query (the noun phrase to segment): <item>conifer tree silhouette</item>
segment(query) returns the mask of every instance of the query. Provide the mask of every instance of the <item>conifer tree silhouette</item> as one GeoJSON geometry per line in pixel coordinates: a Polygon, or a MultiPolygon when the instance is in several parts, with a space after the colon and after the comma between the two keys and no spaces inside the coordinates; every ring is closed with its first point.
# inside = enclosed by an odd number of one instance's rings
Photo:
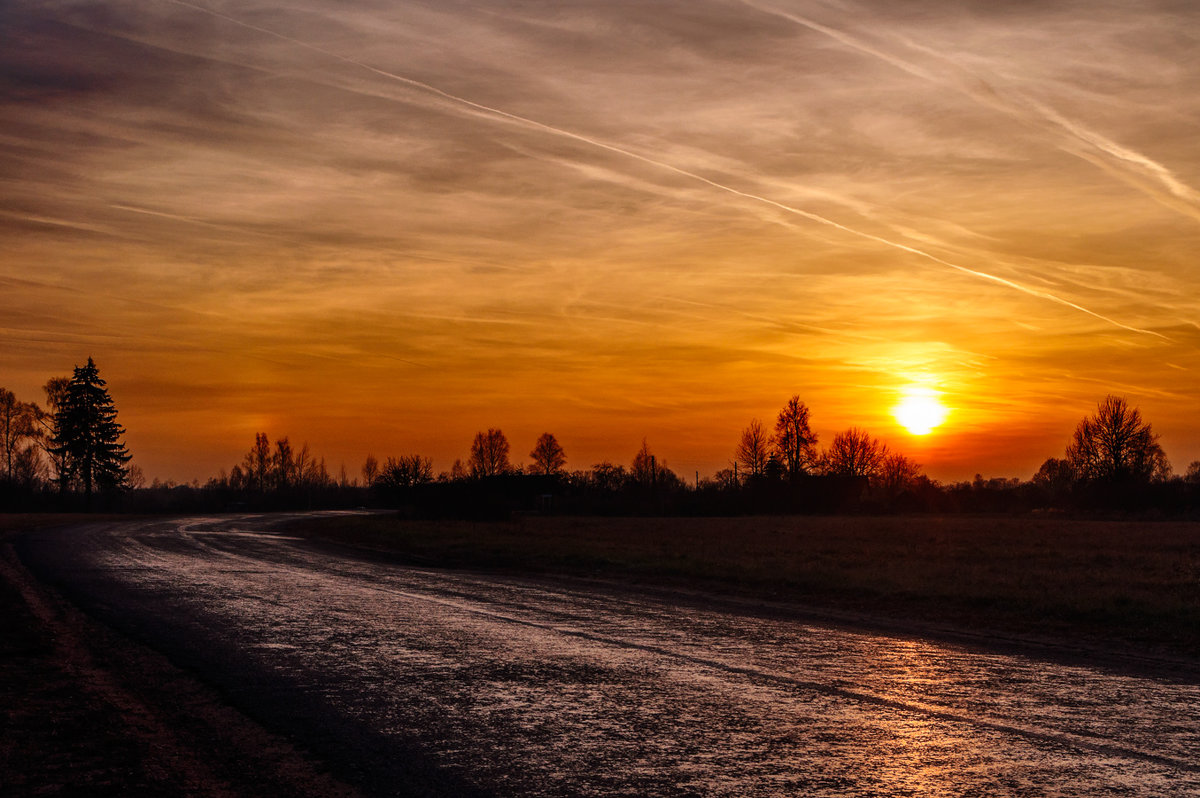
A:
{"type": "Polygon", "coordinates": [[[77,366],[55,415],[55,439],[51,452],[61,459],[73,479],[82,487],[89,509],[94,491],[114,492],[126,486],[130,456],[120,438],[126,431],[116,421],[117,410],[91,357],[84,367],[77,366]]]}

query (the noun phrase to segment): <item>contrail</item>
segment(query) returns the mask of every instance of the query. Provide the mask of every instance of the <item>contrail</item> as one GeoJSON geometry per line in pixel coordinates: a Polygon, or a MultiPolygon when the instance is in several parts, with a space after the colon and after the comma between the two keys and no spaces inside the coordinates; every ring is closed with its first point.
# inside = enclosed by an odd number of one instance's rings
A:
{"type": "Polygon", "coordinates": [[[1053,302],[1083,313],[1120,329],[1170,340],[1156,331],[1130,326],[1050,293],[1037,290],[998,276],[956,264],[914,247],[847,226],[817,214],[759,195],[743,191],[682,168],[594,138],[457,96],[427,83],[387,71],[294,38],[182,0],[165,0],[273,37],[429,93],[486,115],[502,118],[522,126],[576,141],[644,163],[703,184],[725,193],[772,207],[860,238],[915,255],[959,272],[1009,288],[1027,295],[1053,302]]]}
{"type": "Polygon", "coordinates": [[[133,213],[143,214],[226,231],[233,231],[267,238],[278,239],[283,238],[283,236],[237,226],[216,223],[181,215],[117,203],[113,203],[109,206],[115,209],[133,213]]]}
{"type": "MultiPolygon", "coordinates": [[[[1167,207],[1200,221],[1200,193],[1180,180],[1166,167],[1143,154],[1122,145],[1064,116],[1046,104],[1013,90],[1003,97],[991,84],[968,72],[972,80],[957,76],[948,79],[912,62],[874,46],[853,35],[803,16],[757,3],[753,0],[737,0],[742,4],[762,13],[778,17],[827,36],[853,49],[881,60],[903,71],[932,83],[953,88],[975,101],[1020,119],[1057,131],[1068,139],[1123,163],[1133,171],[1149,177],[1165,188],[1173,197],[1184,200],[1185,206],[1166,199],[1157,191],[1110,168],[1106,170],[1167,207]]],[[[966,71],[962,66],[936,50],[899,37],[901,42],[934,58],[960,73],[966,71]]],[[[1072,154],[1094,163],[1090,158],[1075,150],[1064,148],[1072,154]]]]}

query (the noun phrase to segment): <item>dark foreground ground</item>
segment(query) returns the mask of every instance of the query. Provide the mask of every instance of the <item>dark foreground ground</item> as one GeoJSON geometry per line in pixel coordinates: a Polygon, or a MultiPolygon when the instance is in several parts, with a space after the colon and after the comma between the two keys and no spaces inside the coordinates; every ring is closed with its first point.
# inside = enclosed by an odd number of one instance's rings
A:
{"type": "MultiPolygon", "coordinates": [[[[753,601],[796,602],[857,623],[931,625],[993,645],[1043,641],[1103,660],[1195,673],[1200,630],[1200,525],[1188,524],[969,518],[528,519],[512,524],[412,523],[389,517],[342,517],[293,523],[293,530],[329,541],[381,549],[414,562],[635,582],[645,587],[724,594],[753,601]]],[[[0,558],[0,699],[4,709],[4,733],[0,737],[0,795],[279,795],[353,795],[312,758],[229,707],[217,692],[197,682],[163,658],[83,615],[27,571],[6,542],[0,558]]],[[[71,519],[1,518],[6,539],[31,526],[71,519]]]]}

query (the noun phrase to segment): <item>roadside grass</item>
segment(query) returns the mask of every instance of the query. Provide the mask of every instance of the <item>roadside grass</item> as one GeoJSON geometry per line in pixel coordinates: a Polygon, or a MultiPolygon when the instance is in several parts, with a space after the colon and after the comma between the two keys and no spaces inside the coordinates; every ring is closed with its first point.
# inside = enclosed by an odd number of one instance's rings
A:
{"type": "Polygon", "coordinates": [[[389,551],[417,562],[443,566],[485,568],[537,574],[571,574],[623,579],[786,601],[926,623],[947,623],[974,631],[1118,645],[1151,653],[1200,657],[1200,523],[959,516],[667,518],[526,517],[511,523],[401,520],[390,516],[344,516],[302,520],[293,530],[327,540],[389,551]]]}
{"type": "Polygon", "coordinates": [[[0,541],[9,539],[19,533],[81,521],[99,521],[110,520],[119,516],[72,514],[42,513],[16,513],[12,514],[0,513],[0,541]]]}

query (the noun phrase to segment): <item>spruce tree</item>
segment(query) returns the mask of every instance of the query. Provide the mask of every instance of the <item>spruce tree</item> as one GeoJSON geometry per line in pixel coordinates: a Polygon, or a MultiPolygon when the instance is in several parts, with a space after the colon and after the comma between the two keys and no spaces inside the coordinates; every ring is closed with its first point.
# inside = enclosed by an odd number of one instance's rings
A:
{"type": "Polygon", "coordinates": [[[120,438],[126,432],[116,421],[116,408],[91,357],[85,366],[76,368],[55,415],[55,439],[52,453],[61,458],[71,478],[83,488],[89,507],[94,490],[112,492],[125,487],[128,473],[126,465],[130,456],[120,438]]]}

